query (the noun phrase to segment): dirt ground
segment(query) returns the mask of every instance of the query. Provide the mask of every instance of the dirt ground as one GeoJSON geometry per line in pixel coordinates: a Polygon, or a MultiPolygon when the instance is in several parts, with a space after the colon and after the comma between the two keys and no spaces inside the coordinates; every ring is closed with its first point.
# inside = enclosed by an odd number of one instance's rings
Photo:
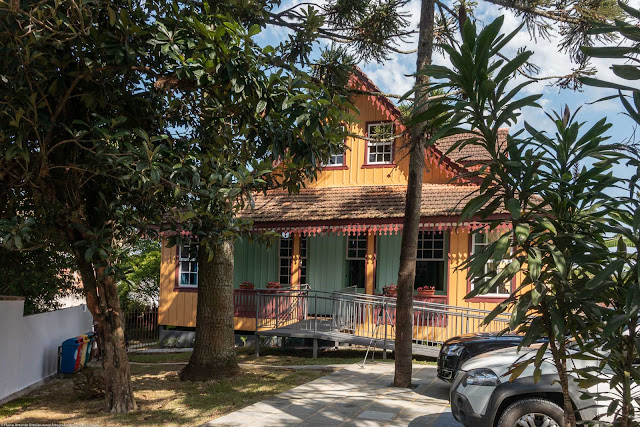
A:
{"type": "Polygon", "coordinates": [[[313,380],[327,373],[326,371],[312,370],[295,371],[260,368],[245,368],[242,375],[232,379],[199,383],[181,382],[177,375],[180,365],[132,365],[132,378],[135,396],[139,407],[138,411],[123,415],[114,415],[103,412],[103,399],[86,400],[78,398],[73,390],[73,382],[71,378],[55,379],[24,397],[0,407],[0,424],[41,424],[56,423],[93,425],[126,426],[146,425],[185,426],[199,425],[205,422],[313,380]]]}

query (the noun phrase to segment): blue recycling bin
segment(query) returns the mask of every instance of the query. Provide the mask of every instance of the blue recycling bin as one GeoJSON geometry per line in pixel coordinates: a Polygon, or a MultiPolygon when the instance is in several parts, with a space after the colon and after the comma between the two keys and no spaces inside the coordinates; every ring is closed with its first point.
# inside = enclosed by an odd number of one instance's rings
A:
{"type": "Polygon", "coordinates": [[[62,348],[60,366],[60,373],[65,374],[69,374],[75,372],[76,368],[76,361],[79,355],[78,353],[78,349],[80,345],[80,341],[77,336],[63,341],[61,346],[62,348]]]}

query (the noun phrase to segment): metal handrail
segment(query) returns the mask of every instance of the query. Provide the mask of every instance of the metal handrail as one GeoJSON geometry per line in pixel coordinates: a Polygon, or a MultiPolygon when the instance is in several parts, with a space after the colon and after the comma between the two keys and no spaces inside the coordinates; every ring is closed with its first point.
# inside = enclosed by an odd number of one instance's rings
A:
{"type": "MultiPolygon", "coordinates": [[[[320,331],[336,331],[363,337],[373,337],[386,343],[395,339],[396,298],[384,296],[311,290],[308,285],[301,289],[279,289],[274,292],[264,292],[256,293],[256,333],[260,330],[284,327],[291,327],[314,331],[314,336],[320,331]],[[382,309],[385,315],[379,317],[382,309]]],[[[470,308],[438,303],[415,301],[413,308],[413,340],[415,344],[438,345],[453,336],[478,331],[489,310],[470,308]]],[[[508,325],[509,317],[498,316],[482,329],[495,331],[502,330],[508,325]]]]}

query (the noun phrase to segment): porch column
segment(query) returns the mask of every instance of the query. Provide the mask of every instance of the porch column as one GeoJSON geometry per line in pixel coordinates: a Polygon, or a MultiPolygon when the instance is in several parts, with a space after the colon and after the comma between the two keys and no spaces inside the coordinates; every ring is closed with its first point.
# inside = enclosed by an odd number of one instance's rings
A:
{"type": "Polygon", "coordinates": [[[300,273],[299,269],[300,263],[300,246],[301,238],[300,234],[296,233],[293,236],[293,249],[291,271],[291,282],[290,284],[292,289],[299,289],[300,285],[300,273]]]}
{"type": "Polygon", "coordinates": [[[375,290],[375,269],[376,265],[375,246],[375,234],[367,234],[366,260],[365,269],[365,292],[368,294],[373,294],[375,290]]]}

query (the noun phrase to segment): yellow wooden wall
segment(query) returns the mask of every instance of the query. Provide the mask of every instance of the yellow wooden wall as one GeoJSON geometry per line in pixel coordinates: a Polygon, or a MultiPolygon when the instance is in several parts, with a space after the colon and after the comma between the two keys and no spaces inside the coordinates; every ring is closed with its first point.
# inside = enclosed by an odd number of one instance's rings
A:
{"type": "MultiPolygon", "coordinates": [[[[402,148],[403,138],[398,138],[395,143],[394,154],[395,167],[386,167],[364,168],[367,140],[349,137],[346,142],[347,146],[345,158],[346,169],[322,171],[315,181],[306,183],[307,187],[329,187],[359,185],[399,185],[406,184],[409,166],[409,160],[402,148]]],[[[195,327],[197,292],[174,292],[176,259],[176,248],[165,248],[163,244],[160,284],[159,324],[190,327],[195,327]]],[[[490,310],[495,307],[496,302],[469,302],[464,300],[467,290],[466,271],[455,271],[455,267],[468,257],[469,243],[469,233],[465,231],[451,231],[449,277],[448,286],[449,304],[490,310]]],[[[353,125],[349,132],[366,136],[366,122],[387,121],[387,116],[364,96],[359,96],[356,100],[356,106],[359,111],[359,121],[353,125]]],[[[424,183],[449,183],[450,179],[438,168],[427,168],[424,177],[424,183]]],[[[252,330],[255,325],[240,324],[251,319],[236,319],[236,329],[252,330]]],[[[298,278],[297,265],[294,265],[294,280],[298,278]]],[[[373,288],[372,284],[368,283],[367,288],[373,288]]],[[[367,276],[370,283],[369,276],[373,277],[372,273],[367,276]]],[[[300,248],[298,240],[296,248],[300,248]]],[[[374,256],[369,251],[368,256],[374,256]]],[[[396,127],[396,133],[400,132],[396,127]]]]}
{"type": "MultiPolygon", "coordinates": [[[[455,269],[469,257],[470,242],[470,235],[469,231],[457,230],[451,230],[450,234],[449,253],[449,285],[448,290],[449,304],[459,306],[488,310],[494,309],[503,299],[498,297],[484,297],[473,299],[469,301],[464,299],[468,292],[468,285],[466,269],[460,270],[455,269]],[[479,299],[487,301],[472,302],[479,299]]],[[[515,283],[521,283],[523,278],[519,272],[515,279],[515,283]]]]}
{"type": "MultiPolygon", "coordinates": [[[[307,187],[325,187],[344,186],[406,184],[408,179],[409,159],[402,147],[404,138],[398,138],[394,145],[394,160],[397,164],[396,168],[392,166],[364,168],[367,144],[366,140],[352,137],[348,137],[346,143],[347,147],[345,161],[346,169],[320,171],[316,181],[306,183],[307,187]]],[[[357,123],[353,124],[350,133],[366,136],[366,122],[388,121],[386,117],[381,110],[364,96],[359,96],[355,102],[360,114],[357,123]]],[[[446,183],[451,180],[437,168],[427,168],[424,177],[424,183],[446,183]]],[[[395,133],[399,133],[398,128],[395,133]]]]}
{"type": "Polygon", "coordinates": [[[159,301],[158,323],[161,325],[167,325],[191,327],[195,327],[195,323],[197,303],[197,292],[174,292],[175,281],[176,261],[176,247],[167,248],[163,241],[161,256],[160,290],[159,301]]]}

